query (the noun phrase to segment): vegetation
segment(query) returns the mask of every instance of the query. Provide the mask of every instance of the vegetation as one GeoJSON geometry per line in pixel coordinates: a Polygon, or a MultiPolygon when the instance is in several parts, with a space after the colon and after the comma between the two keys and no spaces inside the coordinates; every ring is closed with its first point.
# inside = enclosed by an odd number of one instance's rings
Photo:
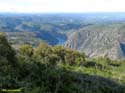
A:
{"type": "Polygon", "coordinates": [[[21,46],[17,49],[13,49],[8,42],[4,34],[0,34],[0,93],[8,93],[8,91],[12,92],[13,91],[23,93],[125,93],[125,79],[124,81],[125,75],[125,63],[123,62],[118,62],[109,60],[111,59],[106,58],[90,59],[86,58],[85,54],[77,52],[77,51],[65,48],[61,46],[50,46],[46,43],[42,43],[38,46],[34,48],[32,46],[28,45],[23,45],[21,46]]]}

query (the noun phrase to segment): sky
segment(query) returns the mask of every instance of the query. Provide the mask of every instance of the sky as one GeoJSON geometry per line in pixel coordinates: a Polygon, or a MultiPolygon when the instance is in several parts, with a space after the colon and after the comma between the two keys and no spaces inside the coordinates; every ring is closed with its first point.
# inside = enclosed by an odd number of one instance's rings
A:
{"type": "Polygon", "coordinates": [[[125,12],[125,0],[0,0],[0,12],[11,12],[28,13],[57,13],[59,12],[64,13],[62,12],[67,13],[75,13],[92,12],[125,12]]]}

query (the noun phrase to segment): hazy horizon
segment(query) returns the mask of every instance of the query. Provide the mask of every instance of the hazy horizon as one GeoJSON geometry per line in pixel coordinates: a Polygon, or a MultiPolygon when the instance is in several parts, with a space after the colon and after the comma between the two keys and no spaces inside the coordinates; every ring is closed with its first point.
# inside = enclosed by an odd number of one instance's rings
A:
{"type": "Polygon", "coordinates": [[[73,1],[69,0],[19,0],[21,1],[17,0],[0,0],[0,13],[6,12],[11,13],[91,13],[91,12],[93,13],[98,12],[96,13],[101,12],[125,12],[125,7],[124,5],[125,1],[123,0],[71,0],[73,1]]]}

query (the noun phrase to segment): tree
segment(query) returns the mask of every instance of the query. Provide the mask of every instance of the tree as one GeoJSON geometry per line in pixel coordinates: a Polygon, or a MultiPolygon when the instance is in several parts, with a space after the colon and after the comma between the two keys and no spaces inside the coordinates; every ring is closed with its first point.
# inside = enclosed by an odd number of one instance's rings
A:
{"type": "Polygon", "coordinates": [[[18,87],[17,81],[16,78],[18,76],[17,72],[18,74],[18,69],[17,71],[18,67],[16,57],[16,53],[14,49],[10,46],[9,42],[8,42],[4,33],[0,33],[0,88],[14,88],[18,87]]]}
{"type": "Polygon", "coordinates": [[[33,55],[33,49],[31,45],[30,45],[24,44],[26,45],[22,45],[19,50],[20,54],[20,55],[30,57],[33,55]]]}
{"type": "Polygon", "coordinates": [[[42,58],[47,57],[50,53],[51,55],[52,51],[51,47],[47,44],[42,42],[39,46],[35,48],[34,52],[34,56],[37,57],[42,58]]]}
{"type": "Polygon", "coordinates": [[[10,45],[8,42],[4,33],[0,33],[0,55],[1,57],[5,57],[9,62],[15,62],[16,57],[15,56],[16,54],[14,50],[10,45]]]}

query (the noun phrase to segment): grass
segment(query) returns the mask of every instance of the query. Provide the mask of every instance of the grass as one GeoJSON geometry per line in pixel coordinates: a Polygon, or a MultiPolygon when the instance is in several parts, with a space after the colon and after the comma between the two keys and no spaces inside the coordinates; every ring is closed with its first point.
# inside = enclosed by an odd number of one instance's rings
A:
{"type": "MultiPolygon", "coordinates": [[[[96,75],[111,79],[123,84],[125,84],[125,63],[124,61],[120,62],[120,61],[115,62],[117,61],[108,62],[109,60],[101,58],[102,59],[98,58],[100,59],[91,59],[92,62],[95,62],[95,66],[94,64],[93,66],[89,64],[89,66],[83,66],[75,67],[77,66],[73,67],[69,66],[68,68],[66,65],[66,68],[70,70],[74,70],[75,72],[79,72],[90,75],[96,75]]],[[[87,63],[91,60],[89,59],[87,63]]]]}

